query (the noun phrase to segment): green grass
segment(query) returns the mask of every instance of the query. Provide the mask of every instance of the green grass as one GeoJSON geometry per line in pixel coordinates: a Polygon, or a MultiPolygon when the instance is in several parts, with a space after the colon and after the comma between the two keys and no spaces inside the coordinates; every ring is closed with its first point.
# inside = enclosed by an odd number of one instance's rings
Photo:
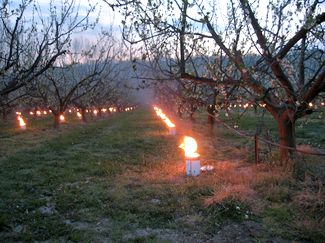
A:
{"type": "MultiPolygon", "coordinates": [[[[308,210],[308,216],[301,215],[302,208],[310,202],[306,198],[304,204],[297,203],[304,191],[310,188],[307,184],[301,185],[282,174],[272,168],[256,167],[242,162],[237,165],[238,156],[244,160],[247,155],[247,141],[234,137],[227,131],[217,128],[215,136],[205,136],[205,127],[201,123],[194,124],[194,131],[198,137],[202,162],[208,161],[217,168],[213,173],[207,173],[195,178],[185,176],[183,156],[178,147],[180,136],[169,136],[162,122],[155,117],[152,110],[145,108],[133,112],[116,114],[112,116],[91,120],[86,125],[72,118],[58,130],[52,129],[52,118],[28,118],[29,129],[21,132],[11,123],[0,123],[0,168],[0,241],[6,242],[19,241],[30,241],[115,242],[167,242],[174,241],[162,235],[173,235],[174,239],[190,237],[195,234],[196,239],[203,242],[213,236],[226,224],[234,222],[239,224],[248,218],[262,223],[272,234],[288,239],[300,239],[315,240],[324,239],[324,235],[314,226],[322,217],[313,217],[323,213],[321,203],[316,209],[308,210]],[[251,188],[256,191],[258,197],[251,201],[247,194],[251,188]],[[235,185],[245,185],[244,189],[238,186],[231,195],[226,193],[235,185]],[[296,225],[299,217],[305,219],[306,225],[296,225]],[[262,209],[254,210],[257,204],[263,205],[262,209]]],[[[248,117],[241,126],[248,129],[254,125],[248,117]]],[[[308,194],[312,201],[317,199],[317,189],[312,182],[315,191],[308,194]]]]}

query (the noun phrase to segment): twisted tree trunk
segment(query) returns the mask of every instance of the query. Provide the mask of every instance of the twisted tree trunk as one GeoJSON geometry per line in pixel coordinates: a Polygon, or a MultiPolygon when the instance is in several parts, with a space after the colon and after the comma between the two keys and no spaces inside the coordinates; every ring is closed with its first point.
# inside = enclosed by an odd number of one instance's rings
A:
{"type": "Polygon", "coordinates": [[[296,120],[294,116],[294,112],[290,109],[286,109],[278,113],[278,115],[276,118],[278,131],[279,141],[280,146],[279,151],[280,160],[283,161],[287,161],[293,153],[295,148],[296,148],[295,133],[295,124],[296,120]]]}

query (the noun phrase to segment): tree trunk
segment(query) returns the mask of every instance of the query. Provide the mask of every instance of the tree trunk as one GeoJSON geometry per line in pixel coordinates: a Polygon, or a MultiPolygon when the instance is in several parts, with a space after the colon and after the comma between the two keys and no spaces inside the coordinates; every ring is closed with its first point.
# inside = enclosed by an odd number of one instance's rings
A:
{"type": "Polygon", "coordinates": [[[178,106],[177,111],[177,115],[178,113],[179,118],[182,118],[182,115],[181,106],[178,106]]]}
{"type": "Polygon", "coordinates": [[[7,122],[8,115],[6,111],[4,111],[6,110],[2,111],[2,118],[4,122],[7,122]]]}
{"type": "Polygon", "coordinates": [[[101,108],[98,108],[98,117],[102,117],[102,113],[101,108]]]}
{"type": "Polygon", "coordinates": [[[280,161],[284,161],[288,160],[290,156],[294,151],[290,149],[286,148],[287,147],[296,148],[295,137],[295,119],[290,118],[290,111],[286,109],[279,117],[278,115],[277,122],[278,130],[280,149],[279,148],[280,161]]]}
{"type": "Polygon", "coordinates": [[[87,122],[86,115],[86,109],[85,108],[81,108],[82,121],[86,123],[87,122]]]}
{"type": "Polygon", "coordinates": [[[59,113],[54,114],[53,112],[54,118],[54,128],[57,129],[60,127],[60,113],[59,113]]]}
{"type": "Polygon", "coordinates": [[[190,120],[191,122],[195,122],[194,114],[196,113],[192,112],[190,114],[190,120]]]}

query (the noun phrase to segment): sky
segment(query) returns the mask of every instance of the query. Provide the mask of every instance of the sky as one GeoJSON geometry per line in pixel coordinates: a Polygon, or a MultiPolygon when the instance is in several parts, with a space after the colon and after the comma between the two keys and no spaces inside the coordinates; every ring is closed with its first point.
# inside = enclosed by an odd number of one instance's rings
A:
{"type": "MultiPolygon", "coordinates": [[[[122,17],[118,12],[114,12],[107,4],[100,0],[96,0],[98,1],[89,1],[92,5],[96,4],[97,6],[97,11],[91,14],[91,16],[94,20],[97,17],[98,11],[102,11],[101,12],[99,20],[99,24],[103,26],[113,24],[117,24],[121,23],[122,17]]],[[[49,0],[38,0],[38,1],[42,8],[46,9],[47,8],[49,4],[49,0]]],[[[76,0],[76,2],[80,2],[81,7],[86,8],[90,5],[89,4],[87,0],[76,0]]],[[[61,1],[53,1],[58,3],[61,1]]]]}
{"type": "MultiPolygon", "coordinates": [[[[86,0],[75,0],[77,6],[79,3],[80,5],[79,15],[82,17],[86,14],[86,9],[89,9],[89,1],[92,5],[96,5],[95,11],[90,14],[90,21],[95,21],[99,15],[98,23],[95,30],[89,30],[80,34],[74,35],[78,38],[82,37],[88,39],[95,39],[101,29],[108,30],[111,26],[116,35],[120,35],[120,25],[123,18],[117,11],[113,11],[104,1],[100,0],[95,1],[93,0],[88,1],[86,0]]],[[[51,0],[36,0],[41,11],[42,17],[45,18],[49,15],[49,8],[50,4],[49,3],[51,0]]],[[[33,14],[32,5],[30,5],[25,12],[25,18],[27,19],[32,18],[33,14]]],[[[14,10],[23,0],[13,0],[9,2],[14,10]]],[[[59,10],[62,1],[63,2],[66,0],[52,0],[59,10]]]]}
{"type": "MultiPolygon", "coordinates": [[[[95,21],[99,13],[98,24],[95,30],[81,33],[77,34],[75,38],[80,38],[95,39],[101,29],[107,30],[112,26],[113,31],[118,39],[122,38],[121,37],[121,24],[123,17],[117,10],[113,11],[104,1],[100,0],[74,0],[81,5],[81,9],[80,13],[85,13],[85,9],[89,6],[89,1],[92,5],[96,4],[97,6],[95,12],[91,13],[91,20],[95,21]]],[[[216,13],[215,15],[218,20],[218,29],[221,30],[223,29],[226,22],[227,6],[228,1],[224,0],[222,1],[215,1],[216,5],[215,11],[209,10],[210,11],[216,13]]],[[[51,0],[36,0],[42,10],[42,15],[45,16],[48,14],[49,2],[51,0]]],[[[266,4],[267,0],[260,0],[260,7],[257,13],[257,17],[265,17],[266,13],[266,4]]],[[[193,6],[188,9],[188,14],[192,17],[198,19],[202,18],[198,14],[199,10],[195,4],[190,4],[193,6]]],[[[211,9],[210,1],[197,1],[205,4],[206,9],[211,9]]],[[[61,2],[66,0],[52,0],[55,4],[60,5],[61,2]]],[[[301,19],[301,14],[295,14],[294,19],[297,21],[300,16],[301,19]]],[[[12,0],[13,4],[19,4],[22,0],[12,0]]],[[[27,16],[32,16],[31,7],[27,12],[27,16]]],[[[175,18],[180,15],[175,10],[175,18]]],[[[196,3],[196,0],[189,0],[190,3],[196,3]]],[[[146,3],[148,0],[141,0],[141,2],[146,3]]],[[[322,8],[323,12],[325,9],[325,3],[322,8]]],[[[207,32],[206,28],[202,32],[207,32]]]]}

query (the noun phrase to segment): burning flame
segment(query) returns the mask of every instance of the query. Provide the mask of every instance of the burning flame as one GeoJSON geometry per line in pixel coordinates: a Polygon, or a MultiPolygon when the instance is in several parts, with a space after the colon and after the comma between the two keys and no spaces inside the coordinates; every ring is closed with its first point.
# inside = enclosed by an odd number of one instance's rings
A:
{"type": "Polygon", "coordinates": [[[169,118],[166,118],[164,121],[168,127],[173,128],[171,127],[175,127],[175,124],[170,121],[169,118]]]}
{"type": "Polygon", "coordinates": [[[175,126],[175,124],[171,122],[169,118],[163,113],[161,109],[155,106],[154,105],[154,109],[158,117],[160,117],[166,124],[169,128],[174,128],[175,126]]]}
{"type": "Polygon", "coordinates": [[[183,140],[183,142],[179,147],[185,151],[185,157],[190,158],[195,158],[199,157],[199,154],[195,151],[197,151],[197,143],[195,139],[191,137],[187,136],[185,136],[183,140]]]}
{"type": "Polygon", "coordinates": [[[64,115],[61,114],[59,119],[60,119],[61,122],[64,122],[65,120],[65,119],[64,115]]]}
{"type": "Polygon", "coordinates": [[[25,127],[26,125],[26,124],[22,117],[20,116],[17,117],[17,118],[19,122],[19,126],[21,127],[25,127]]]}

